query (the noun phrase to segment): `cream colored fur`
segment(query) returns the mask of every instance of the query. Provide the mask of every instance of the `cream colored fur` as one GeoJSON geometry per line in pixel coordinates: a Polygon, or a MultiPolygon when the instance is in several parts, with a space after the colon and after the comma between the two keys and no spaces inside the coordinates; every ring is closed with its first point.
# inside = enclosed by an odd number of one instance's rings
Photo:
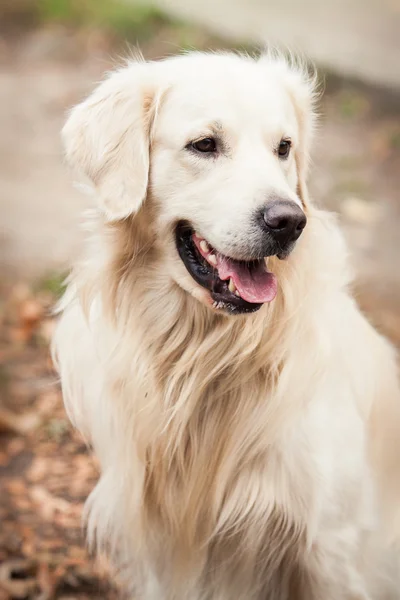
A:
{"type": "Polygon", "coordinates": [[[395,547],[399,531],[400,471],[400,408],[394,350],[363,318],[348,290],[350,277],[345,247],[334,217],[310,205],[305,186],[309,147],[313,124],[313,83],[298,65],[270,55],[259,60],[233,55],[195,53],[157,63],[133,62],[110,76],[87,100],[73,110],[63,132],[68,160],[94,182],[100,209],[87,220],[91,235],[83,258],[71,275],[54,344],[66,406],[72,420],[91,444],[101,463],[102,475],[87,504],[89,542],[107,550],[122,571],[135,600],[392,600],[400,598],[395,547]],[[191,279],[175,249],[173,229],[178,219],[189,219],[218,250],[232,256],[248,237],[251,213],[272,194],[285,194],[304,208],[309,222],[288,260],[268,259],[279,281],[278,297],[254,314],[232,317],[212,308],[208,293],[191,279]],[[188,141],[207,133],[215,120],[229,140],[230,159],[199,159],[183,150],[188,141]],[[283,134],[292,136],[293,156],[282,165],[271,150],[283,134]]]}

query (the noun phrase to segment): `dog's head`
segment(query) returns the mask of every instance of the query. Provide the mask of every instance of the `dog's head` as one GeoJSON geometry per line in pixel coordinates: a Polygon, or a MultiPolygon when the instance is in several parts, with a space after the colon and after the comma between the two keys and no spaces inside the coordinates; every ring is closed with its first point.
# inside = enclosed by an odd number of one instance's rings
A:
{"type": "Polygon", "coordinates": [[[235,313],[253,312],[274,299],[277,291],[277,260],[272,260],[275,274],[268,270],[268,257],[290,260],[290,255],[307,222],[308,201],[305,183],[310,139],[313,123],[313,85],[302,70],[279,57],[266,56],[257,60],[230,54],[206,54],[195,53],[154,63],[135,62],[112,74],[88,99],[73,110],[63,132],[67,155],[71,164],[81,169],[93,181],[105,219],[112,221],[121,220],[151,208],[156,242],[164,251],[164,269],[182,288],[215,309],[235,313]]]}

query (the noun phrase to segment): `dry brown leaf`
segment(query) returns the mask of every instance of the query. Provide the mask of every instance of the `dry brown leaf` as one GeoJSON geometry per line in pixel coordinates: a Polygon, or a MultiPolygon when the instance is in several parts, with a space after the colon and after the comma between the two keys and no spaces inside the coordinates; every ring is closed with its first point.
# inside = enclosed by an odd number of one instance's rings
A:
{"type": "Polygon", "coordinates": [[[44,308],[40,302],[33,298],[29,298],[22,302],[19,308],[19,317],[21,321],[24,326],[28,326],[37,324],[39,320],[43,317],[44,313],[44,308]]]}
{"type": "Polygon", "coordinates": [[[40,337],[43,341],[44,343],[49,344],[50,344],[52,338],[55,330],[56,324],[56,319],[52,318],[50,318],[43,320],[41,324],[38,332],[40,337]]]}
{"type": "Polygon", "coordinates": [[[37,400],[36,405],[37,410],[43,415],[47,415],[53,413],[56,407],[61,405],[62,401],[60,391],[55,389],[51,389],[45,391],[41,393],[37,400]]]}
{"type": "Polygon", "coordinates": [[[38,427],[41,423],[41,418],[35,413],[31,413],[22,415],[18,415],[4,408],[0,408],[0,432],[9,432],[24,435],[38,427]]]}
{"type": "Polygon", "coordinates": [[[16,438],[11,439],[7,445],[7,452],[10,457],[12,457],[18,454],[24,450],[25,446],[25,441],[23,438],[19,437],[14,437],[16,438]]]}
{"type": "Polygon", "coordinates": [[[39,566],[37,576],[37,580],[41,593],[40,600],[51,600],[54,596],[57,585],[59,578],[58,572],[50,570],[49,564],[45,563],[41,563],[39,566]]]}
{"type": "Polygon", "coordinates": [[[14,478],[9,480],[5,482],[5,487],[10,494],[15,495],[25,495],[27,489],[25,484],[23,480],[21,479],[14,478]]]}
{"type": "Polygon", "coordinates": [[[9,560],[0,565],[0,587],[11,596],[12,599],[24,599],[37,589],[37,583],[35,577],[36,565],[32,560],[19,559],[17,560],[9,560]]]}
{"type": "Polygon", "coordinates": [[[45,488],[39,485],[36,485],[29,489],[29,494],[33,501],[36,505],[42,518],[48,521],[51,521],[65,527],[75,527],[79,522],[82,509],[82,504],[73,504],[62,498],[54,496],[45,488]]]}
{"type": "Polygon", "coordinates": [[[26,474],[28,481],[33,482],[31,483],[36,483],[44,479],[47,473],[48,474],[51,462],[51,458],[49,459],[43,457],[37,456],[32,462],[26,474]]]}

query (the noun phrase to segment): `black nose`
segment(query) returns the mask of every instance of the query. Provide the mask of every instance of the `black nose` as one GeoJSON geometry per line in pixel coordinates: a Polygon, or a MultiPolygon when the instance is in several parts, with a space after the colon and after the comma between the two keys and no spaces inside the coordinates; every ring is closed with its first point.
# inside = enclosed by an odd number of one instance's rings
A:
{"type": "Polygon", "coordinates": [[[305,215],[301,208],[291,201],[283,200],[276,200],[269,204],[265,209],[263,215],[265,226],[269,234],[279,246],[283,250],[290,244],[297,240],[301,234],[306,224],[307,220],[305,215]]]}

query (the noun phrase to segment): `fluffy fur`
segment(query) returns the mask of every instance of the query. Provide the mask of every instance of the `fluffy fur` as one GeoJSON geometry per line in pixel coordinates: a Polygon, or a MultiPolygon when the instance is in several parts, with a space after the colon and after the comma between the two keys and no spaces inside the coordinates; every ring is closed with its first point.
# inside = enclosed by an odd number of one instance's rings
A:
{"type": "Polygon", "coordinates": [[[71,275],[54,344],[67,410],[73,422],[90,442],[101,463],[102,475],[87,504],[89,542],[107,550],[125,575],[134,598],[149,600],[390,600],[399,598],[395,544],[399,528],[400,472],[400,409],[394,350],[367,322],[350,296],[347,252],[334,217],[314,207],[307,198],[306,179],[310,138],[313,127],[313,82],[298,65],[270,55],[256,61],[245,56],[192,54],[157,63],[134,62],[114,73],[84,102],[73,110],[63,132],[68,160],[93,181],[100,208],[87,222],[91,233],[83,259],[71,275]],[[307,226],[288,260],[269,259],[269,266],[279,280],[277,299],[250,315],[230,316],[211,307],[206,291],[194,282],[178,257],[172,231],[177,219],[188,218],[219,251],[232,255],[247,244],[251,211],[278,191],[302,205],[308,217],[307,226]],[[210,160],[187,155],[183,146],[217,120],[230,149],[230,158],[210,160]],[[279,164],[270,148],[285,133],[293,139],[293,155],[285,165],[279,164]]]}

